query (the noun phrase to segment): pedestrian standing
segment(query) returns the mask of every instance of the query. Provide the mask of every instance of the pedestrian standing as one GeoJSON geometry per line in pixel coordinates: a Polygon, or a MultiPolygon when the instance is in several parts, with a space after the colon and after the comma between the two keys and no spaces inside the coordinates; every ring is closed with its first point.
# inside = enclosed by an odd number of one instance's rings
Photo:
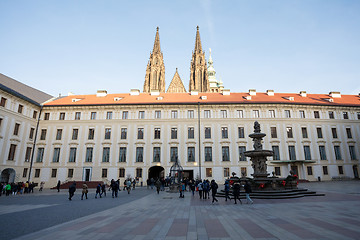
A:
{"type": "Polygon", "coordinates": [[[60,188],[61,184],[60,180],[58,180],[57,187],[57,191],[60,192],[60,188]]]}
{"type": "Polygon", "coordinates": [[[186,187],[185,186],[185,182],[183,181],[179,187],[179,190],[180,194],[179,198],[184,198],[184,192],[186,187]]]}
{"type": "Polygon", "coordinates": [[[246,181],[244,187],[244,189],[245,191],[247,204],[253,204],[253,202],[251,198],[250,199],[250,194],[252,191],[251,186],[248,181],[246,181]]]}
{"type": "Polygon", "coordinates": [[[225,183],[225,200],[226,202],[228,198],[231,202],[231,199],[229,195],[230,189],[230,185],[228,180],[226,180],[225,183]]]}
{"type": "Polygon", "coordinates": [[[103,183],[101,186],[101,191],[102,189],[101,194],[102,196],[103,194],[106,198],[106,186],[104,182],[103,183]]]}
{"type": "Polygon", "coordinates": [[[74,194],[76,190],[76,183],[75,180],[69,188],[69,199],[71,202],[73,195],[74,197],[74,194]]]}
{"type": "Polygon", "coordinates": [[[162,185],[160,180],[158,178],[156,182],[155,182],[157,193],[159,194],[161,186],[162,185]]]}
{"type": "Polygon", "coordinates": [[[127,179],[126,183],[126,187],[128,194],[130,194],[131,188],[131,180],[129,179],[127,179]]]}
{"type": "Polygon", "coordinates": [[[7,183],[5,188],[6,196],[7,196],[11,195],[11,185],[8,183],[7,183]]]}
{"type": "Polygon", "coordinates": [[[99,183],[96,188],[96,191],[95,198],[97,198],[98,193],[101,199],[101,184],[99,183]]]}
{"type": "Polygon", "coordinates": [[[239,200],[242,205],[242,202],[240,198],[240,189],[241,187],[239,183],[237,182],[233,184],[233,192],[235,204],[237,204],[237,199],[239,200]]]}
{"type": "Polygon", "coordinates": [[[117,197],[118,197],[118,186],[116,182],[116,180],[115,182],[113,178],[111,181],[111,187],[110,185],[112,192],[112,198],[117,197]]]}
{"type": "Polygon", "coordinates": [[[88,187],[86,183],[84,181],[82,188],[82,193],[81,200],[83,200],[83,196],[85,195],[86,199],[88,199],[87,195],[88,191],[88,187]]]}
{"type": "Polygon", "coordinates": [[[190,190],[192,191],[192,195],[194,196],[195,188],[195,184],[193,178],[190,182],[190,190]]]}
{"type": "Polygon", "coordinates": [[[200,199],[202,199],[203,193],[203,183],[200,181],[202,180],[200,180],[197,186],[198,192],[199,190],[199,195],[200,199]]]}
{"type": "Polygon", "coordinates": [[[212,203],[214,203],[214,201],[218,202],[218,200],[216,198],[217,191],[218,187],[218,185],[214,179],[211,181],[210,187],[212,192],[212,203]]]}

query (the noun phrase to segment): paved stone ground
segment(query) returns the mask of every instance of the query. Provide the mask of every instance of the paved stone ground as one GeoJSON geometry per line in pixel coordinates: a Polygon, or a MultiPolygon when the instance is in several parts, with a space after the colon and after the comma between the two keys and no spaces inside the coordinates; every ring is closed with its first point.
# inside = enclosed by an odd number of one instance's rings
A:
{"type": "MultiPolygon", "coordinates": [[[[184,199],[179,199],[177,194],[162,192],[158,195],[154,192],[145,188],[136,190],[139,198],[127,202],[123,202],[118,206],[84,216],[76,219],[52,226],[36,232],[19,237],[18,239],[155,239],[360,239],[360,221],[358,217],[360,209],[360,181],[346,181],[341,182],[329,182],[303,183],[299,186],[327,194],[323,197],[309,197],[297,199],[273,200],[266,200],[254,199],[254,204],[236,204],[219,199],[219,203],[213,205],[210,200],[200,200],[197,195],[193,196],[187,191],[184,199]]],[[[75,200],[67,205],[68,211],[73,211],[72,206],[77,207],[75,200]]],[[[62,205],[54,207],[47,207],[49,211],[62,205]]],[[[3,222],[2,215],[0,215],[1,222],[3,222]]],[[[122,195],[124,200],[127,195],[122,195]]]]}

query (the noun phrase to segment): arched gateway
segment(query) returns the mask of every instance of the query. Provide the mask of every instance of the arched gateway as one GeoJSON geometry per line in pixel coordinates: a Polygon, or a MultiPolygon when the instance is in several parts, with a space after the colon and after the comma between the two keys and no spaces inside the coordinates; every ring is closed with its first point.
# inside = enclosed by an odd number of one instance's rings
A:
{"type": "Polygon", "coordinates": [[[150,167],[148,171],[148,179],[154,178],[153,179],[163,178],[164,176],[164,172],[165,172],[163,167],[159,166],[152,166],[154,167],[150,167]]]}
{"type": "Polygon", "coordinates": [[[1,173],[1,176],[0,181],[3,182],[7,183],[11,183],[15,181],[15,177],[16,173],[14,169],[10,168],[8,168],[4,169],[1,173]]]}

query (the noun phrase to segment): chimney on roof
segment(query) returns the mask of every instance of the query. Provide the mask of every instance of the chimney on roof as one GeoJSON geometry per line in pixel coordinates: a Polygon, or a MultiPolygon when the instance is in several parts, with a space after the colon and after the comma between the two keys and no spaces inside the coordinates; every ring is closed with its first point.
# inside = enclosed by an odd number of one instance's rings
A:
{"type": "Polygon", "coordinates": [[[268,96],[274,96],[274,90],[267,90],[266,92],[268,96]]]}
{"type": "Polygon", "coordinates": [[[256,89],[249,89],[249,95],[254,96],[256,96],[256,89]]]}
{"type": "Polygon", "coordinates": [[[159,95],[160,94],[159,90],[152,90],[150,91],[150,95],[153,95],[151,96],[155,95],[159,95]]]}
{"type": "Polygon", "coordinates": [[[191,90],[190,95],[198,95],[198,91],[192,91],[191,90]]]}
{"type": "Polygon", "coordinates": [[[76,95],[74,93],[70,92],[68,92],[68,96],[71,96],[76,95]]]}
{"type": "Polygon", "coordinates": [[[99,97],[103,97],[107,96],[107,91],[105,90],[97,90],[97,92],[96,96],[99,97]]]}
{"type": "Polygon", "coordinates": [[[131,89],[130,91],[130,95],[133,96],[139,95],[140,94],[140,90],[138,89],[131,89]]]}
{"type": "Polygon", "coordinates": [[[243,98],[247,100],[251,100],[252,97],[250,96],[244,96],[243,98]]]}
{"type": "Polygon", "coordinates": [[[302,97],[306,97],[307,95],[306,91],[300,91],[300,96],[302,97]]]}
{"type": "Polygon", "coordinates": [[[223,89],[222,91],[222,95],[230,95],[230,89],[223,89]]]}
{"type": "Polygon", "coordinates": [[[330,92],[329,95],[330,97],[335,98],[341,98],[341,93],[339,92],[330,92]]]}

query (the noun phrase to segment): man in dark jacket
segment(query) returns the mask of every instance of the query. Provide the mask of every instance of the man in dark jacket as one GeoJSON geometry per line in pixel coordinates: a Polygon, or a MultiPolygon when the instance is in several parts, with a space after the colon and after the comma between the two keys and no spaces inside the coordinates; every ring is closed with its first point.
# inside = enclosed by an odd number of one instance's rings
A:
{"type": "Polygon", "coordinates": [[[74,194],[76,190],[76,183],[74,180],[73,184],[69,187],[69,199],[71,202],[73,195],[74,197],[74,194]]]}
{"type": "Polygon", "coordinates": [[[242,205],[242,202],[240,198],[240,187],[241,187],[239,183],[237,182],[233,184],[233,192],[235,203],[236,205],[237,203],[237,199],[239,200],[242,205]]]}
{"type": "Polygon", "coordinates": [[[214,178],[211,182],[210,186],[212,193],[212,203],[214,203],[214,201],[218,202],[218,200],[216,198],[217,191],[218,187],[218,185],[215,181],[214,178]]]}

